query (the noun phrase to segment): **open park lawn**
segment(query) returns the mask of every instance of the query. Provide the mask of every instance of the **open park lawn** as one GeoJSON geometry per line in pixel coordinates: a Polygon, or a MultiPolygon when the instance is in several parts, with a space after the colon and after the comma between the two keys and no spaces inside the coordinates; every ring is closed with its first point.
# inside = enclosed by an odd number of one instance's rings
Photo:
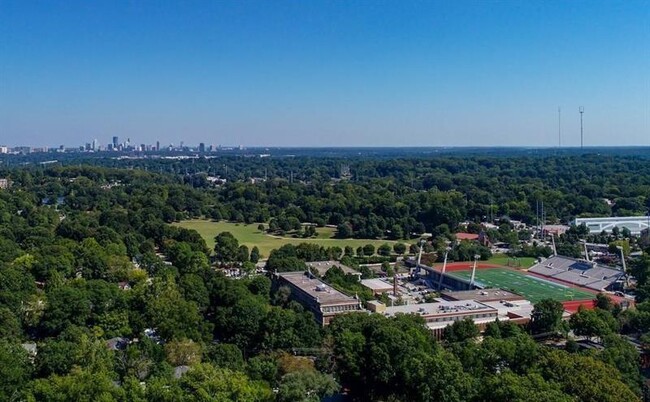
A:
{"type": "MultiPolygon", "coordinates": [[[[315,243],[325,247],[336,246],[343,248],[348,245],[354,248],[368,244],[373,244],[376,248],[385,243],[392,245],[397,242],[389,240],[340,239],[334,238],[336,229],[327,227],[317,228],[317,232],[318,236],[314,238],[293,238],[288,234],[284,237],[274,236],[261,232],[257,228],[259,223],[250,224],[236,223],[221,221],[216,222],[208,220],[194,219],[179,222],[175,224],[182,227],[195,230],[203,237],[210,248],[214,248],[214,237],[221,232],[227,231],[232,233],[238,240],[240,244],[244,244],[250,248],[254,246],[258,247],[263,258],[267,257],[272,249],[276,249],[285,244],[315,243]]],[[[408,246],[408,241],[403,242],[408,246]]]]}

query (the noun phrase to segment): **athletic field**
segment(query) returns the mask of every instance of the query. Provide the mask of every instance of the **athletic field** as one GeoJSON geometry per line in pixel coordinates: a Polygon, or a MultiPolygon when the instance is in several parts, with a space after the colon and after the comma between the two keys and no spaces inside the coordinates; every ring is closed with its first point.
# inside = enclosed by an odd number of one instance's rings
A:
{"type": "MultiPolygon", "coordinates": [[[[516,271],[502,268],[491,268],[487,269],[476,269],[475,282],[486,287],[495,288],[500,288],[518,293],[534,303],[547,298],[551,298],[562,302],[572,300],[587,300],[596,298],[594,294],[581,290],[565,286],[533,277],[516,271]]],[[[447,274],[469,280],[471,276],[471,270],[452,271],[447,274]]]]}

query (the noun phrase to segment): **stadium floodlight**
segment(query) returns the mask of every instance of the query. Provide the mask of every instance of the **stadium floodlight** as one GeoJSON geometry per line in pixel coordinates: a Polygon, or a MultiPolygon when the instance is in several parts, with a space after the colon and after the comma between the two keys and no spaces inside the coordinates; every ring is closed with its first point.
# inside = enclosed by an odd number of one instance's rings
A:
{"type": "Polygon", "coordinates": [[[477,262],[480,257],[481,256],[477,254],[475,255],[474,256],[474,262],[473,266],[472,271],[470,282],[470,289],[474,286],[475,274],[477,266],[477,262]]]}
{"type": "Polygon", "coordinates": [[[616,246],[616,247],[620,252],[621,261],[622,261],[623,272],[627,273],[626,264],[624,253],[624,250],[622,246],[616,246]]]}
{"type": "Polygon", "coordinates": [[[445,274],[448,258],[448,254],[451,249],[450,247],[446,247],[444,257],[443,265],[439,280],[438,286],[438,290],[441,290],[442,284],[443,279],[445,274]]]}
{"type": "Polygon", "coordinates": [[[582,240],[581,242],[583,243],[585,255],[585,260],[590,263],[588,251],[587,244],[586,240],[582,240]]]}
{"type": "Polygon", "coordinates": [[[419,275],[421,271],[421,265],[420,267],[422,254],[424,246],[424,245],[426,242],[426,241],[423,237],[420,241],[420,245],[419,250],[418,257],[416,265],[416,273],[419,275]]]}
{"type": "Polygon", "coordinates": [[[554,235],[555,234],[551,233],[552,243],[554,256],[557,256],[557,251],[555,241],[554,235]]]}

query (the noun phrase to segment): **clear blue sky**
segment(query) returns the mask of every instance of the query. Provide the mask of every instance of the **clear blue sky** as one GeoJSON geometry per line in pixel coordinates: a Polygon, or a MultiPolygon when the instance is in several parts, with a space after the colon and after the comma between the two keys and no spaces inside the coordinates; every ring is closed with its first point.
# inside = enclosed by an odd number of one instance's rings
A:
{"type": "Polygon", "coordinates": [[[558,106],[562,107],[562,144],[574,147],[579,144],[579,106],[584,106],[586,145],[650,145],[650,1],[632,1],[334,1],[60,1],[0,0],[0,145],[76,145],[97,139],[104,145],[114,134],[138,143],[198,143],[255,146],[426,146],[509,145],[556,146],[558,141],[558,106]]]}

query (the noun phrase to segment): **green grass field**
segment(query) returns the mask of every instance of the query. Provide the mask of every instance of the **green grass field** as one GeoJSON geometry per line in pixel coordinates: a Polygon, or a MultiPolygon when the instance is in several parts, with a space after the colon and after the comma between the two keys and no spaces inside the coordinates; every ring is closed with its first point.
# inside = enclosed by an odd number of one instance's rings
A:
{"type": "Polygon", "coordinates": [[[528,268],[535,264],[535,257],[518,257],[519,266],[509,265],[508,262],[512,264],[515,262],[506,255],[502,254],[495,254],[486,262],[490,263],[505,266],[510,266],[514,268],[528,268]]]}
{"type": "MultiPolygon", "coordinates": [[[[514,291],[534,303],[546,298],[551,298],[559,301],[580,300],[587,300],[595,298],[594,294],[577,289],[565,287],[535,278],[512,270],[499,268],[483,269],[476,271],[475,281],[479,282],[487,287],[498,288],[514,291]]],[[[448,274],[465,279],[470,279],[471,275],[471,270],[466,271],[455,271],[448,274]]]]}
{"type": "Polygon", "coordinates": [[[276,249],[285,244],[315,243],[326,247],[333,246],[338,246],[342,248],[349,245],[355,248],[368,244],[372,244],[377,247],[385,243],[393,245],[396,241],[384,240],[342,239],[333,238],[336,229],[327,227],[317,228],[318,237],[308,239],[271,236],[257,230],[258,223],[248,225],[222,221],[217,222],[197,219],[178,222],[174,224],[182,227],[196,230],[205,240],[208,246],[212,249],[214,246],[214,238],[218,233],[226,231],[231,232],[239,242],[251,248],[256,245],[259,248],[263,258],[267,257],[272,249],[276,249]]]}

